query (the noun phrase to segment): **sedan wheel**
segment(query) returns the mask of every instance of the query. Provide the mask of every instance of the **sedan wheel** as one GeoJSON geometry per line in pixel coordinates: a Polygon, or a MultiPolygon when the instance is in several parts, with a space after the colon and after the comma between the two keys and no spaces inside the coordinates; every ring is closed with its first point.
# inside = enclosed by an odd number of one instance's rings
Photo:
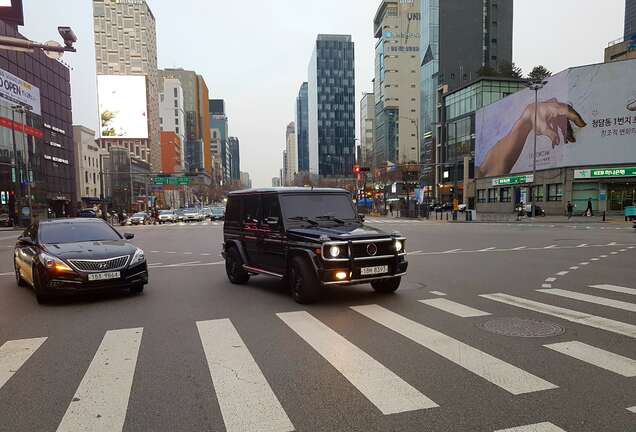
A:
{"type": "Polygon", "coordinates": [[[16,280],[18,286],[22,287],[27,286],[27,283],[23,278],[21,274],[21,272],[18,266],[14,263],[14,267],[16,280]]]}

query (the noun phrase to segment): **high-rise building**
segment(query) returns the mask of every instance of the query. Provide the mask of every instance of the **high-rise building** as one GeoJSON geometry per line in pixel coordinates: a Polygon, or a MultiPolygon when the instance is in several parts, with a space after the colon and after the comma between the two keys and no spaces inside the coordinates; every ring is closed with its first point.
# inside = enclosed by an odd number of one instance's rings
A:
{"type": "Polygon", "coordinates": [[[161,131],[162,157],[162,163],[161,172],[167,174],[173,174],[182,172],[181,158],[182,150],[182,143],[180,137],[173,131],[161,131]]]}
{"type": "Polygon", "coordinates": [[[242,188],[251,189],[252,187],[252,181],[251,181],[249,173],[245,172],[240,172],[239,179],[242,188]]]}
{"type": "Polygon", "coordinates": [[[454,0],[421,0],[420,26],[421,80],[420,86],[421,98],[420,124],[421,146],[421,161],[424,165],[423,172],[429,185],[439,183],[440,168],[435,166],[439,129],[438,112],[438,93],[454,91],[480,77],[480,71],[504,71],[511,68],[512,62],[513,16],[513,0],[490,0],[476,1],[454,0]]]}
{"type": "Polygon", "coordinates": [[[76,192],[75,202],[81,201],[83,205],[92,205],[100,200],[102,191],[101,184],[100,161],[100,149],[95,141],[95,131],[84,126],[78,125],[73,125],[73,138],[75,150],[74,154],[75,158],[75,168],[76,192]]]}
{"type": "Polygon", "coordinates": [[[286,129],[286,176],[285,181],[286,185],[293,185],[295,176],[298,172],[298,154],[296,146],[296,134],[295,123],[291,121],[288,125],[286,129]]]}
{"type": "Polygon", "coordinates": [[[272,187],[281,187],[281,181],[280,177],[273,177],[272,180],[272,187]]]}
{"type": "Polygon", "coordinates": [[[377,166],[374,159],[375,121],[375,113],[376,107],[374,93],[363,93],[363,94],[360,104],[360,151],[361,153],[359,163],[367,167],[377,166]]]}
{"type": "Polygon", "coordinates": [[[236,137],[228,137],[228,149],[230,153],[231,157],[231,181],[241,181],[240,160],[240,140],[236,137]]]}
{"type": "Polygon", "coordinates": [[[298,158],[298,172],[309,172],[309,149],[308,126],[308,83],[304,82],[301,86],[296,101],[296,134],[298,158]]]}
{"type": "Polygon", "coordinates": [[[374,19],[374,35],[376,39],[374,94],[376,111],[375,116],[376,131],[375,135],[376,165],[384,165],[387,161],[395,163],[419,162],[420,154],[418,135],[419,131],[420,91],[419,67],[420,63],[420,0],[403,1],[393,0],[382,0],[374,19]]]}
{"type": "MultiPolygon", "coordinates": [[[[172,167],[170,173],[175,172],[184,171],[185,151],[183,144],[185,141],[185,117],[183,89],[179,80],[175,78],[162,78],[162,90],[159,95],[160,103],[160,121],[162,152],[167,135],[164,136],[163,132],[173,132],[179,139],[179,159],[177,167],[172,167]]],[[[167,172],[163,170],[165,160],[172,160],[172,155],[167,159],[162,156],[162,172],[167,172]]]]}
{"type": "Polygon", "coordinates": [[[98,98],[100,109],[100,144],[103,150],[113,146],[127,148],[133,157],[150,162],[153,168],[158,170],[161,166],[161,154],[159,114],[159,84],[157,64],[156,25],[154,16],[146,0],[127,1],[103,0],[93,0],[93,8],[95,51],[98,80],[98,98]],[[145,81],[134,78],[130,76],[145,76],[145,81]],[[141,122],[147,123],[139,128],[141,122]],[[140,118],[132,118],[136,114],[140,118]]]}
{"type": "Polygon", "coordinates": [[[208,89],[203,77],[192,71],[177,68],[160,70],[160,76],[164,79],[175,79],[180,82],[183,94],[183,103],[185,119],[185,142],[183,143],[185,159],[185,172],[204,174],[211,177],[213,166],[212,159],[208,104],[208,89]]]}
{"type": "Polygon", "coordinates": [[[355,159],[355,104],[354,44],[350,35],[318,35],[309,66],[308,94],[309,132],[309,171],[320,176],[349,177],[353,175],[352,171],[355,159]]]}
{"type": "Polygon", "coordinates": [[[225,109],[225,101],[222,99],[212,99],[208,101],[209,109],[210,124],[212,141],[211,151],[215,158],[219,160],[220,174],[220,179],[224,184],[228,183],[232,180],[231,165],[231,160],[232,154],[229,148],[229,142],[228,119],[225,109]]]}
{"type": "Polygon", "coordinates": [[[288,155],[286,150],[284,150],[282,156],[282,167],[280,177],[282,186],[288,186],[287,182],[288,174],[288,155]]]}
{"type": "Polygon", "coordinates": [[[626,0],[625,15],[625,26],[624,35],[625,39],[629,39],[636,34],[636,0],[626,0]]]}

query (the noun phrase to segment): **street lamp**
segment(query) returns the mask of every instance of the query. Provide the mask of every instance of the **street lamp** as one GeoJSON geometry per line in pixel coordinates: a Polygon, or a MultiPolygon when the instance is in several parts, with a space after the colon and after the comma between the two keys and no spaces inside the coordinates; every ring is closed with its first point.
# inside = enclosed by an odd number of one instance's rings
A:
{"type": "Polygon", "coordinates": [[[531,201],[531,217],[535,217],[535,208],[536,204],[535,200],[536,178],[537,147],[537,127],[538,105],[538,94],[539,90],[543,89],[548,82],[546,80],[541,82],[536,82],[528,84],[528,89],[535,91],[535,105],[534,112],[533,133],[534,137],[533,152],[533,176],[531,189],[530,193],[531,201]]]}

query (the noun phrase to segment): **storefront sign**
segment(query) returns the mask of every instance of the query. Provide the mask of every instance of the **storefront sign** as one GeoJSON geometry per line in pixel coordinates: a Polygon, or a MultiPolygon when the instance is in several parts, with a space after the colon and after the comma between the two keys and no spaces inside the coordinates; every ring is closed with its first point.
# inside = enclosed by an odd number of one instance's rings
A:
{"type": "Polygon", "coordinates": [[[588,179],[601,178],[624,177],[632,177],[636,176],[636,167],[630,167],[626,168],[601,168],[597,169],[575,170],[574,175],[575,179],[588,179]]]}
{"type": "Polygon", "coordinates": [[[42,131],[38,129],[21,123],[15,122],[8,118],[0,117],[0,126],[16,130],[14,131],[25,133],[39,139],[43,139],[44,135],[42,131]]]}
{"type": "Polygon", "coordinates": [[[525,184],[534,182],[534,175],[523,175],[521,176],[517,176],[498,178],[492,180],[493,186],[499,186],[514,185],[525,184]]]}
{"type": "Polygon", "coordinates": [[[0,99],[3,99],[11,104],[18,104],[23,106],[33,113],[41,116],[40,92],[38,88],[14,75],[4,70],[0,69],[0,99]]]}
{"type": "Polygon", "coordinates": [[[48,129],[64,135],[66,135],[66,131],[57,127],[51,125],[45,122],[44,121],[43,126],[48,129]]]}
{"type": "Polygon", "coordinates": [[[60,144],[52,141],[48,143],[50,144],[49,145],[53,147],[60,148],[64,147],[60,144]]]}
{"type": "Polygon", "coordinates": [[[44,156],[43,154],[44,159],[59,163],[66,164],[64,165],[69,165],[69,161],[68,160],[45,154],[44,156]]]}
{"type": "Polygon", "coordinates": [[[153,184],[157,186],[170,185],[178,186],[183,185],[190,185],[190,181],[191,181],[190,177],[183,176],[179,177],[157,177],[153,178],[153,184]]]}

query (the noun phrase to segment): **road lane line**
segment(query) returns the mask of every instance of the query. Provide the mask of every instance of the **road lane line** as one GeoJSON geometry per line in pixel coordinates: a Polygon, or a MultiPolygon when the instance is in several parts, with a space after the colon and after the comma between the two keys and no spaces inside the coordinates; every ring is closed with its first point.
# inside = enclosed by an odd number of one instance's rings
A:
{"type": "Polygon", "coordinates": [[[590,264],[590,262],[582,262],[580,263],[579,264],[579,265],[584,266],[586,266],[590,264]]]}
{"type": "Polygon", "coordinates": [[[561,319],[596,328],[610,332],[624,335],[629,337],[636,338],[636,325],[626,323],[596,316],[569,309],[559,307],[501,293],[487,294],[479,296],[491,300],[548,315],[556,317],[561,319]]]}
{"type": "Polygon", "coordinates": [[[436,295],[441,296],[445,296],[448,295],[440,291],[430,291],[430,293],[436,295]]]}
{"type": "Polygon", "coordinates": [[[452,249],[454,250],[449,250],[441,253],[445,254],[449,254],[461,251],[463,249],[452,249]]]}
{"type": "Polygon", "coordinates": [[[545,282],[549,283],[554,282],[558,279],[555,278],[553,277],[549,277],[545,279],[545,282]]]}
{"type": "Polygon", "coordinates": [[[57,429],[57,432],[100,431],[107,432],[123,430],[140,345],[143,332],[142,327],[133,329],[111,330],[106,333],[63,418],[57,429]]]}
{"type": "Polygon", "coordinates": [[[202,253],[199,255],[204,256],[209,256],[212,254],[208,253],[202,253]]]}
{"type": "Polygon", "coordinates": [[[413,255],[420,254],[424,251],[419,250],[417,251],[413,251],[406,254],[408,255],[413,255]]]}
{"type": "Polygon", "coordinates": [[[557,388],[555,385],[501,360],[442,333],[399,315],[378,305],[368,305],[351,307],[353,310],[411,340],[507,391],[515,395],[557,388]]]}
{"type": "Polygon", "coordinates": [[[627,410],[633,413],[636,413],[636,406],[631,407],[627,408],[627,410]]]}
{"type": "Polygon", "coordinates": [[[549,422],[540,423],[522,426],[499,430],[494,432],[566,432],[566,431],[549,422]]]}
{"type": "Polygon", "coordinates": [[[431,299],[419,300],[419,302],[433,307],[457,316],[464,318],[487,316],[492,314],[452,301],[442,298],[437,298],[435,299],[431,299]]]}
{"type": "Polygon", "coordinates": [[[571,357],[598,367],[626,377],[632,377],[636,376],[636,360],[607,351],[578,341],[573,341],[543,345],[545,347],[571,357]]]}
{"type": "Polygon", "coordinates": [[[558,245],[552,245],[544,247],[544,249],[553,249],[558,247],[558,245]]]}
{"type": "Polygon", "coordinates": [[[385,415],[404,412],[437,407],[436,403],[421,393],[373,358],[307,312],[301,312],[280,313],[276,315],[304,340],[337,370],[357,389],[385,415]]]}
{"type": "Polygon", "coordinates": [[[552,288],[552,284],[542,284],[542,286],[541,284],[542,288],[552,288]]]}
{"type": "Polygon", "coordinates": [[[234,326],[228,318],[209,321],[200,321],[196,323],[212,380],[227,432],[252,431],[283,432],[293,431],[294,427],[255,360],[234,326]]]}
{"type": "Polygon", "coordinates": [[[600,255],[599,258],[608,258],[608,255],[600,255]]]}
{"type": "Polygon", "coordinates": [[[41,338],[34,338],[8,341],[0,347],[0,390],[6,383],[20,368],[40,347],[47,339],[46,336],[41,338]]]}
{"type": "Polygon", "coordinates": [[[597,258],[591,258],[590,262],[591,261],[598,261],[601,259],[597,258]]]}
{"type": "Polygon", "coordinates": [[[0,273],[0,276],[15,276],[15,272],[7,272],[5,273],[0,273]]]}
{"type": "Polygon", "coordinates": [[[580,268],[577,266],[574,266],[570,267],[570,270],[577,270],[580,268]]]}
{"type": "Polygon", "coordinates": [[[583,248],[588,246],[588,244],[584,244],[586,243],[582,244],[581,244],[576,247],[578,248],[583,248]]]}
{"type": "Polygon", "coordinates": [[[568,272],[570,271],[562,271],[555,274],[558,276],[564,276],[570,273],[568,272]]]}
{"type": "Polygon", "coordinates": [[[632,295],[636,295],[636,289],[619,286],[613,285],[603,284],[599,284],[601,285],[590,285],[591,288],[599,289],[609,291],[626,294],[632,295]]]}
{"type": "Polygon", "coordinates": [[[608,243],[607,246],[616,246],[617,244],[617,242],[610,242],[612,243],[608,243]]]}
{"type": "Polygon", "coordinates": [[[518,251],[523,250],[527,248],[527,246],[522,246],[518,247],[511,249],[514,251],[518,251]]]}
{"type": "Polygon", "coordinates": [[[486,248],[478,250],[478,252],[484,252],[491,251],[497,249],[494,247],[488,247],[490,248],[486,248]]]}
{"type": "Polygon", "coordinates": [[[540,289],[539,292],[572,299],[595,304],[628,311],[632,312],[636,312],[636,304],[592,295],[559,289],[540,289]]]}
{"type": "Polygon", "coordinates": [[[184,255],[191,255],[194,253],[190,252],[183,252],[184,255]]]}

